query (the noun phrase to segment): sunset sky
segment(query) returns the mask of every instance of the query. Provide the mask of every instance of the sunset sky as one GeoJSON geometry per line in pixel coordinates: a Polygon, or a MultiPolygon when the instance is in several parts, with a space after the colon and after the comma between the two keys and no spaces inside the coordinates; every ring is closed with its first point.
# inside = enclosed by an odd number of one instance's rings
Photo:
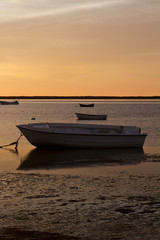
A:
{"type": "Polygon", "coordinates": [[[147,96],[160,95],[160,0],[0,0],[0,96],[32,95],[53,96],[140,96],[147,96]]]}

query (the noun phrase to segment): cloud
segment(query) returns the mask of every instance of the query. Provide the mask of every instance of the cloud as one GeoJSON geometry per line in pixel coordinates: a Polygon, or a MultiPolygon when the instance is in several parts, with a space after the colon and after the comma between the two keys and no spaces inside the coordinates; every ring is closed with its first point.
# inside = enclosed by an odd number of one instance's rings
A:
{"type": "Polygon", "coordinates": [[[9,0],[7,1],[0,1],[0,22],[11,21],[25,19],[41,18],[59,16],[66,16],[76,13],[82,14],[80,13],[86,14],[87,18],[87,13],[92,14],[91,17],[95,18],[95,22],[98,17],[99,17],[105,20],[110,19],[118,23],[118,19],[123,20],[130,19],[134,21],[151,21],[159,19],[160,4],[159,0],[140,0],[142,1],[136,0],[103,0],[99,1],[95,0],[81,0],[77,1],[73,0],[16,0],[9,0]]]}
{"type": "Polygon", "coordinates": [[[14,3],[22,2],[22,0],[10,0],[10,2],[16,2],[14,3]]]}
{"type": "Polygon", "coordinates": [[[67,14],[79,11],[85,11],[95,9],[104,9],[102,8],[118,5],[120,5],[129,2],[126,0],[108,0],[98,1],[94,0],[88,1],[80,0],[82,1],[54,0],[56,1],[46,0],[35,0],[31,1],[21,0],[9,0],[9,2],[0,2],[0,9],[4,9],[6,10],[1,13],[0,21],[10,21],[18,19],[23,19],[36,18],[50,16],[55,16],[60,15],[67,14]],[[15,6],[15,3],[22,3],[20,4],[16,4],[15,6]]]}

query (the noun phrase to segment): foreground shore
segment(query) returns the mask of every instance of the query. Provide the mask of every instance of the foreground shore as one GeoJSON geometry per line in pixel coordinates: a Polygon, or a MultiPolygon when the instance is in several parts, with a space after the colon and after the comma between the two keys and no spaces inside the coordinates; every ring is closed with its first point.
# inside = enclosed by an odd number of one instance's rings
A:
{"type": "MultiPolygon", "coordinates": [[[[73,174],[73,172],[61,172],[54,174],[28,173],[24,172],[12,173],[1,173],[2,184],[1,187],[1,204],[0,209],[1,213],[0,222],[0,239],[67,239],[100,240],[143,240],[160,240],[160,174],[144,174],[130,173],[126,171],[120,171],[113,174],[106,174],[106,176],[94,176],[94,172],[92,168],[87,168],[92,174],[73,174]]],[[[106,170],[104,166],[103,172],[106,170]]]]}

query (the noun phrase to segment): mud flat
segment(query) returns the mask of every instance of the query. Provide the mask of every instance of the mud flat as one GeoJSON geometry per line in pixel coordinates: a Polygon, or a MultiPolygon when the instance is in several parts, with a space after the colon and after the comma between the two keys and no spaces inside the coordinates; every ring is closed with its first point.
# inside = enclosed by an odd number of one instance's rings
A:
{"type": "Polygon", "coordinates": [[[0,208],[0,239],[38,239],[93,240],[160,240],[160,175],[158,170],[160,165],[159,162],[155,162],[157,170],[156,173],[150,169],[142,174],[140,171],[129,171],[124,168],[120,169],[113,173],[107,172],[109,167],[96,168],[92,167],[85,169],[86,175],[80,170],[72,169],[49,172],[28,172],[4,173],[0,174],[1,183],[0,190],[1,193],[0,198],[1,203],[0,208]],[[102,171],[106,174],[94,175],[95,171],[102,171]]]}

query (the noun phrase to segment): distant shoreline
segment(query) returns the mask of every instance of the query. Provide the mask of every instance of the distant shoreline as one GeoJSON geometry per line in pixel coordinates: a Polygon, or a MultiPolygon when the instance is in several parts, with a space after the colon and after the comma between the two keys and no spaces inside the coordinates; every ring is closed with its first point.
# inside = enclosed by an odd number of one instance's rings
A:
{"type": "Polygon", "coordinates": [[[85,99],[154,99],[152,100],[156,99],[160,99],[160,96],[0,96],[0,99],[82,99],[80,100],[85,99]]]}

